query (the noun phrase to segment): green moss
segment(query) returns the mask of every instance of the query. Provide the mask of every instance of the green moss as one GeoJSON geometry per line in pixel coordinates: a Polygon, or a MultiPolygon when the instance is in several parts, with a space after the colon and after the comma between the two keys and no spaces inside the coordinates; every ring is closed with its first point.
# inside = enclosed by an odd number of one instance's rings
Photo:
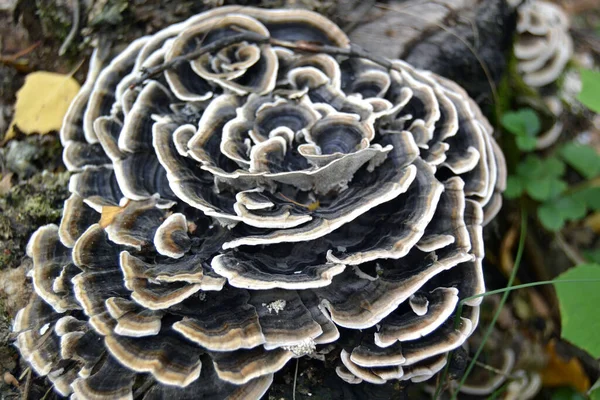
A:
{"type": "Polygon", "coordinates": [[[0,268],[16,267],[25,254],[25,248],[30,236],[38,227],[50,223],[57,223],[61,217],[64,200],[68,197],[68,181],[70,174],[66,172],[58,173],[45,173],[34,175],[29,181],[15,186],[4,196],[0,198],[0,257],[0,268]]]}
{"type": "Polygon", "coordinates": [[[39,18],[45,35],[59,41],[64,41],[70,31],[72,22],[72,17],[69,10],[64,7],[58,6],[56,1],[38,0],[36,1],[37,13],[39,18]]]}
{"type": "Polygon", "coordinates": [[[27,198],[25,200],[22,207],[23,213],[29,217],[36,218],[40,218],[55,219],[60,218],[61,210],[56,209],[54,205],[51,200],[47,197],[43,195],[35,195],[35,196],[27,198]]]}

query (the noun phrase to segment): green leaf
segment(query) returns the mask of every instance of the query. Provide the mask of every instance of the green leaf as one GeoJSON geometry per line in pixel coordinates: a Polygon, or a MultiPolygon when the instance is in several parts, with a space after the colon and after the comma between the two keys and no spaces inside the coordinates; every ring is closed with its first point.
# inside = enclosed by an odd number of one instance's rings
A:
{"type": "Polygon", "coordinates": [[[584,217],[587,213],[587,208],[585,203],[574,197],[569,196],[567,197],[560,197],[554,201],[554,208],[558,210],[563,218],[567,220],[578,220],[584,217]]]}
{"type": "Polygon", "coordinates": [[[577,191],[571,195],[571,197],[584,204],[590,209],[595,211],[600,209],[600,187],[589,187],[577,191]]]}
{"type": "Polygon", "coordinates": [[[543,204],[538,209],[538,217],[545,228],[552,231],[557,231],[561,229],[566,221],[571,220],[578,220],[584,217],[587,213],[587,209],[586,204],[579,199],[571,196],[566,196],[562,197],[559,197],[543,204]]]}
{"type": "Polygon", "coordinates": [[[521,196],[524,190],[523,183],[518,176],[511,175],[507,177],[506,186],[505,193],[504,191],[504,196],[510,199],[517,198],[521,196]]]}
{"type": "Polygon", "coordinates": [[[518,148],[523,151],[531,151],[535,149],[536,147],[537,141],[534,137],[526,136],[517,136],[516,139],[516,143],[518,148]]]}
{"type": "Polygon", "coordinates": [[[542,178],[538,179],[530,179],[525,182],[525,188],[530,197],[534,199],[539,201],[543,201],[548,200],[554,198],[562,193],[568,186],[564,181],[551,178],[542,178]]]}
{"type": "MultiPolygon", "coordinates": [[[[574,143],[567,143],[559,152],[563,159],[573,168],[584,177],[588,179],[596,177],[600,172],[600,156],[592,147],[574,143]]],[[[600,97],[600,92],[598,92],[598,96],[600,97]]]]}
{"type": "Polygon", "coordinates": [[[555,157],[549,157],[545,159],[532,155],[528,155],[522,162],[517,165],[517,174],[524,178],[559,178],[564,174],[565,166],[561,160],[555,157]]]}
{"type": "Polygon", "coordinates": [[[543,175],[543,166],[542,161],[538,156],[528,155],[524,160],[517,165],[517,174],[522,177],[527,178],[535,178],[539,177],[543,175]]]}
{"type": "Polygon", "coordinates": [[[559,159],[555,157],[549,157],[542,161],[542,167],[541,167],[544,171],[544,176],[553,177],[560,177],[564,174],[565,170],[565,166],[563,162],[559,159]]]}
{"type": "Polygon", "coordinates": [[[563,217],[558,210],[551,205],[544,204],[537,208],[537,214],[540,221],[543,226],[547,229],[551,231],[557,231],[561,229],[564,225],[565,221],[563,217]]]}
{"type": "Polygon", "coordinates": [[[508,131],[519,137],[526,136],[535,137],[540,132],[541,124],[538,115],[531,108],[525,108],[514,112],[508,112],[503,115],[501,121],[503,127],[508,131]]]}
{"type": "Polygon", "coordinates": [[[581,264],[561,274],[557,279],[559,281],[554,284],[556,289],[560,308],[562,329],[561,336],[566,340],[583,349],[596,358],[600,358],[600,318],[598,318],[598,306],[600,302],[600,264],[581,264]],[[568,282],[559,282],[562,280],[585,280],[589,281],[575,284],[568,282]]]}
{"type": "Polygon", "coordinates": [[[582,89],[578,96],[579,101],[591,110],[597,113],[600,113],[600,72],[581,68],[580,73],[582,85],[582,89]]]}

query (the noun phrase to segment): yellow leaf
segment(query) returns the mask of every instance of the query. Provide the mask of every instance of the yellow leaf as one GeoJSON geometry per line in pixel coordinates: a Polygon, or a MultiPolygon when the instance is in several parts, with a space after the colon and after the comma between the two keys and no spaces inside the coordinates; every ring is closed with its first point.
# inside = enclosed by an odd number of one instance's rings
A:
{"type": "Polygon", "coordinates": [[[17,98],[14,117],[5,136],[4,142],[15,136],[15,125],[21,131],[26,134],[38,133],[43,134],[60,129],[65,115],[71,102],[79,90],[80,86],[72,76],[49,72],[39,71],[27,75],[24,84],[16,94],[17,98]]]}

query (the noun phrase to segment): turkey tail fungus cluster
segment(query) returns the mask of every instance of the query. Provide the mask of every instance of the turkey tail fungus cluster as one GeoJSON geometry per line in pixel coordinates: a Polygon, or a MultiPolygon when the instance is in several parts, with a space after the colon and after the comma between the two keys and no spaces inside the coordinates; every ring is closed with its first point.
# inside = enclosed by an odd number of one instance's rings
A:
{"type": "Polygon", "coordinates": [[[569,32],[569,17],[558,5],[542,0],[528,0],[517,8],[518,17],[517,28],[518,35],[514,48],[514,53],[517,60],[517,69],[523,76],[523,80],[528,86],[537,87],[548,85],[557,80],[564,70],[574,51],[574,44],[569,32]]]}
{"type": "Polygon", "coordinates": [[[472,99],[455,83],[396,59],[384,65],[376,59],[352,56],[352,46],[343,31],[321,15],[306,11],[223,6],[134,41],[104,67],[93,57],[87,81],[69,109],[61,133],[65,164],[73,173],[60,225],[42,226],[31,238],[27,251],[34,265],[31,273],[35,294],[13,323],[20,353],[38,374],[49,378],[58,394],[79,399],[131,399],[134,393],[144,399],[258,399],[269,389],[275,373],[293,358],[305,356],[334,344],[339,378],[351,383],[429,379],[445,365],[447,352],[462,345],[478,324],[480,299],[470,300],[459,310],[459,300],[484,292],[482,227],[498,212],[505,183],[505,164],[490,125],[472,99]],[[211,50],[192,58],[185,56],[208,45],[211,50]],[[337,339],[355,334],[350,347],[337,339]],[[230,43],[233,36],[247,39],[230,43]]]}

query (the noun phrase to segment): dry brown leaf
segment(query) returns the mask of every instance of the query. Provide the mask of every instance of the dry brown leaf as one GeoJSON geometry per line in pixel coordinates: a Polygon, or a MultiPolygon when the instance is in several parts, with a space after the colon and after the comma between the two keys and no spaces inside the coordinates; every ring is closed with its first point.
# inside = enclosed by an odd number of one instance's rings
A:
{"type": "Polygon", "coordinates": [[[115,206],[103,206],[100,219],[99,224],[103,229],[110,225],[113,221],[124,209],[123,207],[115,206]]]}
{"type": "Polygon", "coordinates": [[[569,386],[584,394],[590,387],[590,381],[584,370],[582,365],[578,359],[574,357],[567,360],[556,352],[556,341],[551,339],[546,348],[546,352],[548,356],[548,362],[544,370],[541,371],[543,385],[547,387],[552,387],[569,386]]]}
{"type": "Polygon", "coordinates": [[[24,84],[17,93],[14,117],[4,138],[5,142],[16,135],[15,127],[25,134],[39,133],[43,134],[60,129],[64,117],[72,100],[79,91],[80,85],[72,76],[43,71],[38,71],[27,75],[24,84]]]}
{"type": "Polygon", "coordinates": [[[10,173],[5,174],[0,181],[0,196],[3,196],[7,194],[13,186],[11,181],[14,174],[12,172],[8,172],[10,173]]]}

